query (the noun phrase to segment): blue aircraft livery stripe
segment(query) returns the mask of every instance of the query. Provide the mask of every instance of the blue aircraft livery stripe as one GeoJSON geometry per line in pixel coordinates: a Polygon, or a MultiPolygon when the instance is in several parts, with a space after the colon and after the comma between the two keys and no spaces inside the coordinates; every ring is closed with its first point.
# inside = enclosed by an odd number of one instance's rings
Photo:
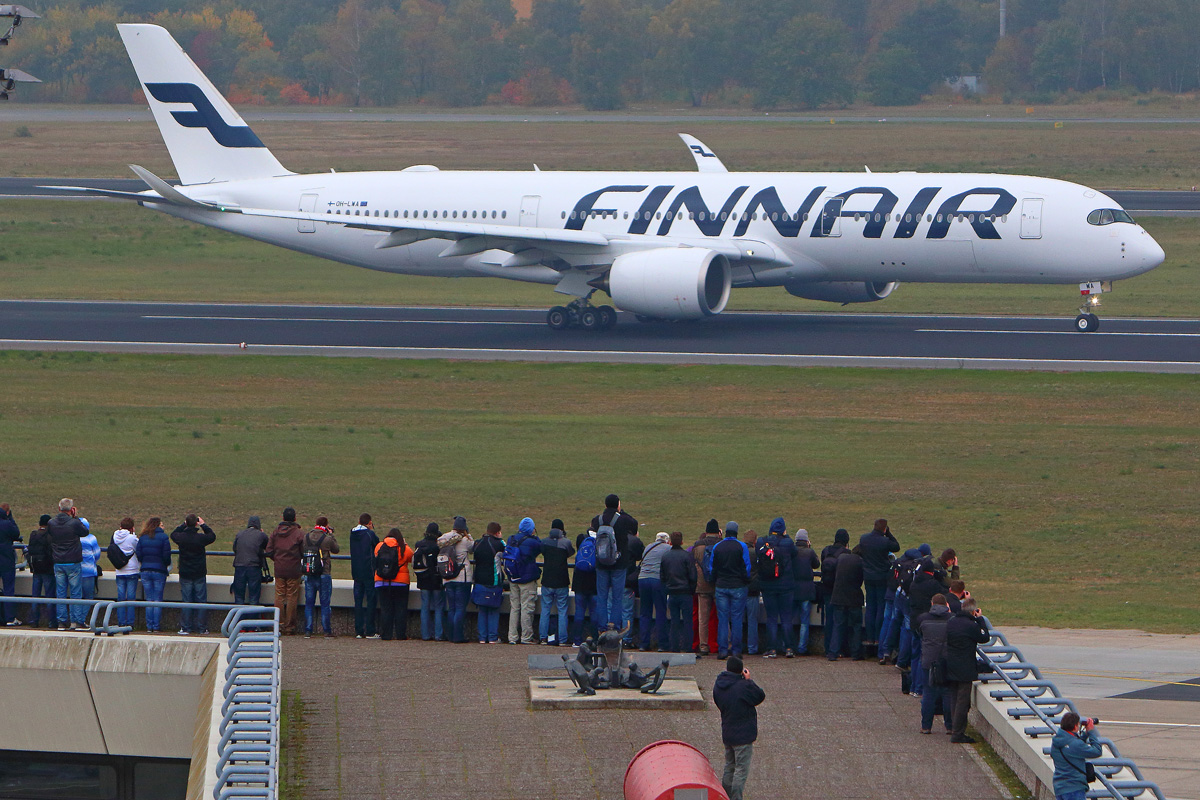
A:
{"type": "Polygon", "coordinates": [[[248,126],[232,126],[226,123],[200,88],[193,83],[149,83],[145,86],[158,102],[188,104],[194,107],[195,111],[171,111],[172,117],[182,126],[192,128],[207,128],[218,144],[231,148],[266,147],[248,126]]]}

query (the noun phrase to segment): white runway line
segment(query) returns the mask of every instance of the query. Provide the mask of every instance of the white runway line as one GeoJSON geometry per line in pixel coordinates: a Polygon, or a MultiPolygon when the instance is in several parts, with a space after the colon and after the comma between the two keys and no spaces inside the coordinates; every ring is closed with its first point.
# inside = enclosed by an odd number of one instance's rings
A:
{"type": "Polygon", "coordinates": [[[313,318],[291,317],[213,316],[183,315],[142,315],[141,319],[164,320],[201,320],[224,321],[299,322],[373,323],[402,324],[457,325],[545,325],[545,322],[503,321],[430,320],[409,320],[354,318],[313,318]]]}
{"type": "MultiPolygon", "coordinates": [[[[964,329],[915,329],[920,333],[948,333],[959,334],[964,333],[987,334],[1034,335],[1054,335],[1077,336],[1084,335],[1076,331],[1044,331],[1010,330],[964,329]]],[[[1144,332],[1093,332],[1086,335],[1093,337],[1133,336],[1152,337],[1187,337],[1200,338],[1200,333],[1144,332]]]]}

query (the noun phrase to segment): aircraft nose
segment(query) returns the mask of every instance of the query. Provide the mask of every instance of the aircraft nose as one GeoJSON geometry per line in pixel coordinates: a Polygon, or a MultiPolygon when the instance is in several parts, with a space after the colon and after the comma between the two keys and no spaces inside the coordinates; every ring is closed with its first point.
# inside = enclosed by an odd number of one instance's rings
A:
{"type": "Polygon", "coordinates": [[[1163,263],[1165,259],[1165,253],[1163,249],[1151,235],[1143,230],[1135,246],[1135,253],[1141,267],[1147,271],[1156,267],[1163,263]]]}

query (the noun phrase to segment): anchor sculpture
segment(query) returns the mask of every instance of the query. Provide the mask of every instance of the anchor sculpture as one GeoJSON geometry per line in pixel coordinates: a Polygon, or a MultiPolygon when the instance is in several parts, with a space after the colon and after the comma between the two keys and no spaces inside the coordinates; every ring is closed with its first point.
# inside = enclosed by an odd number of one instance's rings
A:
{"type": "Polygon", "coordinates": [[[567,654],[562,657],[569,676],[577,688],[577,694],[594,695],[598,689],[638,689],[642,693],[656,693],[664,682],[669,661],[665,660],[648,673],[643,673],[624,651],[623,638],[629,631],[629,626],[619,632],[613,623],[609,623],[606,630],[600,633],[595,643],[589,638],[581,644],[574,658],[567,654]]]}

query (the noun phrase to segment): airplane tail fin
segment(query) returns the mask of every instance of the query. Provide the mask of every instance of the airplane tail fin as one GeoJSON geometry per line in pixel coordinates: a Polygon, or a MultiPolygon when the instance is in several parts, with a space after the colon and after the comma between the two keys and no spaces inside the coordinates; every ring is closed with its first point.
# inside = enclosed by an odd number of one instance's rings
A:
{"type": "Polygon", "coordinates": [[[292,174],[282,166],[166,30],[160,26],[145,24],[118,24],[118,29],[181,181],[184,185],[268,177],[292,174]]]}

